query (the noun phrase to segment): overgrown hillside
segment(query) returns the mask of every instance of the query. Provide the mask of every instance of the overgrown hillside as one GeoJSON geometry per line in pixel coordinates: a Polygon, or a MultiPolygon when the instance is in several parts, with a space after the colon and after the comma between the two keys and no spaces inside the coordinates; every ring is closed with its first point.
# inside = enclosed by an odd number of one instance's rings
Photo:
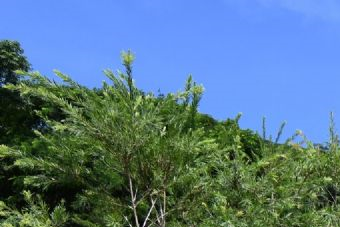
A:
{"type": "MultiPolygon", "coordinates": [[[[129,51],[121,55],[125,72],[104,71],[109,81],[103,83],[101,88],[90,89],[79,84],[60,72],[55,72],[64,82],[57,83],[35,72],[17,72],[11,76],[23,75],[20,80],[3,84],[1,91],[17,97],[11,101],[14,112],[26,111],[31,124],[23,125],[23,132],[14,129],[19,119],[13,118],[9,123],[9,115],[2,115],[0,127],[3,131],[0,149],[0,225],[6,227],[152,227],[171,227],[256,226],[260,227],[317,226],[340,226],[338,196],[340,192],[340,154],[333,122],[330,128],[331,136],[329,146],[320,148],[315,146],[299,131],[283,144],[278,144],[281,131],[275,139],[266,138],[265,127],[261,136],[254,132],[240,129],[239,124],[240,115],[225,121],[218,121],[207,115],[197,112],[203,90],[202,86],[198,85],[189,77],[182,92],[166,94],[157,96],[140,90],[134,85],[132,73],[133,56],[129,51]]],[[[2,113],[7,108],[2,104],[2,113]]],[[[2,95],[1,100],[9,97],[2,95]]],[[[29,70],[18,67],[16,69],[29,70]]]]}

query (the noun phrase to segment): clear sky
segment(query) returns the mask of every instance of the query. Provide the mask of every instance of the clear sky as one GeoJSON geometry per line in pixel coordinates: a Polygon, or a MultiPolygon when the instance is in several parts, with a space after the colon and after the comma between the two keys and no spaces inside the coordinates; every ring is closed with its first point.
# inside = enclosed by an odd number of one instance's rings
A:
{"type": "Polygon", "coordinates": [[[174,92],[181,89],[188,74],[192,74],[196,81],[204,85],[206,90],[199,110],[221,120],[234,116],[239,112],[243,112],[241,127],[260,131],[262,115],[267,117],[268,131],[274,134],[282,121],[288,121],[284,136],[290,136],[296,129],[300,129],[311,139],[316,142],[325,142],[328,138],[328,118],[330,110],[335,112],[336,122],[340,123],[340,0],[60,0],[56,1],[48,0],[21,1],[17,0],[1,0],[0,15],[0,39],[12,39],[20,42],[34,69],[48,76],[53,76],[52,69],[59,69],[81,83],[90,86],[99,86],[104,77],[101,70],[108,68],[116,69],[121,68],[119,55],[122,50],[131,49],[136,55],[134,73],[137,86],[146,91],[174,92]]]}

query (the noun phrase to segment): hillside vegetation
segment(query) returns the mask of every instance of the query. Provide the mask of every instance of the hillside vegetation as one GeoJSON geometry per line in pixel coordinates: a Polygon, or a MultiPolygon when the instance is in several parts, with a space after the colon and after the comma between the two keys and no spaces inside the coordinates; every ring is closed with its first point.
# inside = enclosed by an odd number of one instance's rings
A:
{"type": "Polygon", "coordinates": [[[265,121],[262,135],[239,128],[240,115],[224,121],[218,121],[207,115],[197,112],[203,90],[202,86],[198,85],[189,76],[182,92],[159,95],[142,91],[135,86],[132,75],[132,65],[134,57],[129,51],[121,55],[125,72],[104,71],[109,82],[103,82],[102,87],[93,89],[80,85],[68,76],[56,71],[63,82],[57,83],[35,72],[16,72],[15,76],[21,75],[21,80],[4,83],[0,92],[16,96],[11,100],[12,114],[2,106],[8,113],[0,118],[2,133],[0,149],[0,227],[162,227],[211,227],[215,226],[236,227],[250,226],[261,227],[340,226],[340,206],[337,197],[340,193],[340,152],[332,118],[330,129],[331,140],[326,147],[316,147],[299,131],[284,143],[278,144],[283,127],[276,138],[267,137],[265,130],[265,121]],[[16,130],[18,122],[22,122],[21,113],[26,113],[26,124],[20,124],[26,130],[16,130]]]}

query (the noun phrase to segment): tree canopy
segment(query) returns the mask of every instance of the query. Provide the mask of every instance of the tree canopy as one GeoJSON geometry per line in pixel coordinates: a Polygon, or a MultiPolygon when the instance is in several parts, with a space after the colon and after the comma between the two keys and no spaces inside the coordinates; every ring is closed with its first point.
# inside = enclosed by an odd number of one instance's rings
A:
{"type": "Polygon", "coordinates": [[[13,92],[18,92],[23,102],[28,104],[40,99],[41,105],[35,105],[34,113],[44,122],[41,127],[31,128],[34,135],[23,144],[19,138],[13,145],[0,145],[0,158],[4,164],[0,176],[10,188],[1,195],[0,210],[0,225],[7,227],[110,227],[122,226],[131,227],[155,227],[270,226],[340,226],[338,196],[340,192],[340,155],[337,137],[332,122],[330,128],[331,136],[330,145],[325,150],[316,147],[299,131],[282,144],[278,143],[284,124],[280,128],[275,140],[268,139],[264,127],[263,136],[250,130],[242,130],[239,125],[240,115],[224,121],[219,121],[199,112],[198,107],[204,89],[189,76],[182,91],[158,96],[138,89],[134,83],[132,67],[135,56],[129,51],[122,54],[122,62],[126,72],[105,70],[107,80],[100,88],[92,89],[81,85],[63,73],[54,71],[63,80],[59,84],[36,72],[20,72],[25,79],[17,83],[8,84],[3,88],[13,92]]]}
{"type": "Polygon", "coordinates": [[[15,74],[15,70],[20,70],[27,71],[31,68],[30,64],[27,59],[24,55],[24,51],[21,47],[20,43],[16,41],[7,40],[4,40],[0,41],[0,86],[1,86],[8,83],[17,83],[18,81],[18,77],[16,73],[15,74]]]}

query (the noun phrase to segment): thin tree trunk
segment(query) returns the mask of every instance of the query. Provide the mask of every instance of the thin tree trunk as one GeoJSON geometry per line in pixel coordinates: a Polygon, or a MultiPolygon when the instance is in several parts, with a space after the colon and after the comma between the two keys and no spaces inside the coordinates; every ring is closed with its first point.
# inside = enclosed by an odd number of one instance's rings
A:
{"type": "Polygon", "coordinates": [[[138,216],[136,208],[136,193],[134,196],[133,187],[131,176],[132,175],[128,174],[129,181],[130,193],[132,205],[133,212],[135,220],[136,226],[136,227],[140,227],[139,223],[138,216]]]}

